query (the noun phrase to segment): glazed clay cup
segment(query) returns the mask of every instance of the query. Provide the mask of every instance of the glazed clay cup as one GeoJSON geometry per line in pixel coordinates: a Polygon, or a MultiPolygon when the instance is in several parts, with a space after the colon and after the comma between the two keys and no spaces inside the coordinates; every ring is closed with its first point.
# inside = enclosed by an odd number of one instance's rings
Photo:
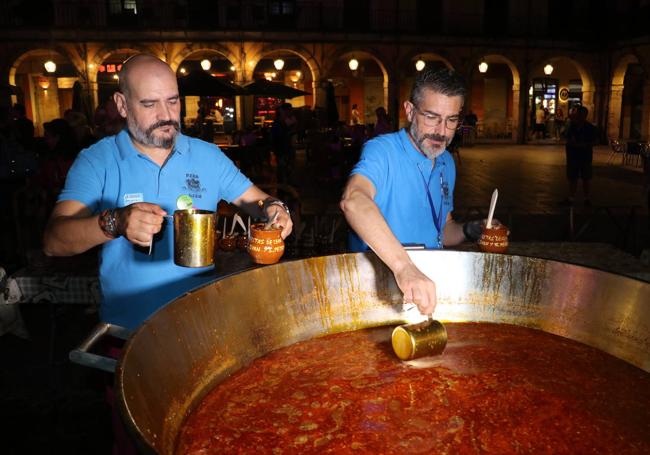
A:
{"type": "Polygon", "coordinates": [[[245,234],[241,234],[237,239],[237,248],[244,251],[247,251],[249,242],[249,237],[245,234]]]}
{"type": "Polygon", "coordinates": [[[251,225],[251,237],[249,240],[248,251],[253,261],[259,264],[273,264],[279,261],[284,252],[285,246],[281,234],[282,230],[277,228],[268,229],[264,229],[264,224],[251,225]]]}
{"type": "Polygon", "coordinates": [[[488,229],[484,223],[483,225],[483,232],[478,242],[479,247],[481,251],[491,253],[505,253],[508,248],[508,237],[510,232],[505,225],[494,225],[488,229]]]}
{"type": "Polygon", "coordinates": [[[224,251],[233,251],[236,249],[237,243],[237,239],[236,237],[231,235],[227,235],[227,236],[219,240],[219,244],[221,249],[224,251]]]}

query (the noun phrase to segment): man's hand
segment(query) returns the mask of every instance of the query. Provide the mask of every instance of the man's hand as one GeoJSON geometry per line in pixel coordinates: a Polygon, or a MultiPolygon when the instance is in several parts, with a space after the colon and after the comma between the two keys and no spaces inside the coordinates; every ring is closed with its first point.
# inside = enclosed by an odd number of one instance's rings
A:
{"type": "Polygon", "coordinates": [[[396,281],[400,289],[404,295],[404,302],[416,304],[420,312],[425,315],[433,314],[437,303],[436,290],[436,284],[420,271],[414,264],[410,263],[401,269],[395,272],[396,281]]]}
{"type": "Polygon", "coordinates": [[[275,219],[274,224],[282,227],[281,237],[284,239],[292,232],[293,223],[291,219],[290,215],[283,207],[279,205],[273,204],[266,207],[265,211],[269,221],[275,219]],[[275,217],[277,212],[277,220],[275,217]]]}
{"type": "Polygon", "coordinates": [[[138,202],[122,208],[116,209],[116,217],[119,234],[123,236],[132,243],[145,247],[150,245],[153,239],[153,236],[161,230],[164,217],[167,213],[159,205],[142,202],[138,202]]]}
{"type": "MultiPolygon", "coordinates": [[[[487,218],[482,220],[477,220],[471,221],[464,223],[462,227],[464,236],[466,241],[476,242],[480,239],[483,232],[484,227],[487,222],[487,218]]],[[[500,221],[493,217],[492,224],[493,227],[497,227],[501,225],[500,221]]]]}

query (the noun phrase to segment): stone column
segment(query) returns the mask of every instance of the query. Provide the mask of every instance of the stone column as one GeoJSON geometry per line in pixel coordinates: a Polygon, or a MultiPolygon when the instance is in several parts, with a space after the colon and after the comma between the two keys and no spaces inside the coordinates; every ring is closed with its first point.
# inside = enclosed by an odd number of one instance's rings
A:
{"type": "Polygon", "coordinates": [[[325,86],[323,82],[324,78],[323,80],[312,80],[312,89],[313,99],[311,108],[313,110],[317,108],[326,108],[326,93],[325,86]]]}
{"type": "Polygon", "coordinates": [[[582,92],[582,105],[587,108],[589,112],[588,115],[588,120],[593,123],[596,123],[595,120],[596,119],[594,109],[594,96],[595,90],[591,90],[582,92]]]}
{"type": "Polygon", "coordinates": [[[519,132],[519,125],[520,123],[519,114],[521,106],[520,105],[520,84],[513,84],[512,89],[512,123],[511,127],[512,129],[511,134],[513,142],[518,142],[519,132]]]}
{"type": "MultiPolygon", "coordinates": [[[[251,124],[252,120],[253,119],[247,120],[250,115],[246,116],[246,108],[244,100],[242,96],[235,96],[236,126],[237,130],[243,130],[247,126],[251,124]]],[[[242,86],[245,84],[244,73],[241,69],[235,72],[235,84],[242,86]]]]}
{"type": "Polygon", "coordinates": [[[624,84],[612,84],[609,95],[609,106],[607,116],[607,134],[609,138],[618,139],[620,136],[620,127],[622,104],[622,97],[624,88],[624,84]]]}
{"type": "Polygon", "coordinates": [[[388,81],[384,83],[384,105],[391,120],[392,126],[395,130],[398,128],[399,120],[399,83],[398,79],[394,74],[390,74],[388,81]]]}
{"type": "Polygon", "coordinates": [[[643,107],[641,125],[641,139],[645,141],[650,140],[650,82],[645,82],[643,89],[643,107]]]}
{"type": "MultiPolygon", "coordinates": [[[[516,143],[521,144],[526,143],[527,135],[527,125],[528,109],[531,107],[527,106],[529,102],[528,89],[530,83],[528,79],[528,74],[522,71],[520,75],[520,81],[519,96],[517,114],[516,143]],[[521,88],[523,85],[523,95],[521,88]]],[[[514,86],[513,89],[513,103],[515,102],[514,91],[514,86]]],[[[513,105],[513,116],[515,110],[513,105]]]]}

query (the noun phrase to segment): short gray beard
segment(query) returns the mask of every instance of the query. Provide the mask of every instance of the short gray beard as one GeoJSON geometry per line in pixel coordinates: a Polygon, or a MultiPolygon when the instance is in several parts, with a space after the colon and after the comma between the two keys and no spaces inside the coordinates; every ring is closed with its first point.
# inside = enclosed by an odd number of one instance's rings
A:
{"type": "Polygon", "coordinates": [[[134,141],[145,146],[166,149],[171,149],[175,144],[176,138],[180,129],[177,122],[173,125],[175,132],[170,138],[160,138],[155,136],[153,131],[148,132],[141,128],[141,127],[133,116],[127,116],[127,124],[129,132],[134,141]]]}
{"type": "Polygon", "coordinates": [[[429,149],[424,148],[423,145],[424,141],[428,138],[426,136],[422,136],[421,138],[417,136],[417,125],[415,122],[411,122],[409,129],[410,134],[417,146],[418,150],[426,156],[429,160],[433,161],[444,152],[448,143],[440,151],[436,151],[429,149]]]}

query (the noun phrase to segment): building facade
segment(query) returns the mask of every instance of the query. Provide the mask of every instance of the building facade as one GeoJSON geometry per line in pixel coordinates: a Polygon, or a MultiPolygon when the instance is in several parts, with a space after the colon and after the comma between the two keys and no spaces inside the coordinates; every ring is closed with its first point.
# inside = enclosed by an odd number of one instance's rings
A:
{"type": "MultiPolygon", "coordinates": [[[[519,0],[240,0],[6,0],[0,7],[0,89],[2,103],[22,102],[38,129],[46,121],[59,117],[75,102],[74,82],[79,81],[90,113],[116,89],[120,62],[138,52],[152,53],[170,64],[179,76],[198,69],[197,63],[208,59],[214,75],[242,85],[264,76],[308,92],[293,103],[311,109],[325,108],[332,89],[340,119],[349,123],[353,104],[360,113],[361,122],[372,124],[376,107],[384,106],[395,123],[405,123],[402,106],[419,68],[434,65],[456,69],[468,79],[469,93],[464,109],[477,113],[481,135],[487,139],[520,142],[528,141],[536,107],[542,106],[551,119],[565,117],[575,103],[588,107],[591,121],[600,126],[602,137],[647,140],[650,134],[650,39],[643,24],[650,14],[650,1],[519,0]],[[50,73],[43,63],[54,62],[56,69],[50,73]],[[289,63],[279,69],[272,66],[278,60],[289,63]]],[[[252,122],[261,107],[246,96],[232,99],[233,120],[238,128],[252,122]]],[[[185,102],[186,115],[192,116],[198,101],[185,102]]]]}

